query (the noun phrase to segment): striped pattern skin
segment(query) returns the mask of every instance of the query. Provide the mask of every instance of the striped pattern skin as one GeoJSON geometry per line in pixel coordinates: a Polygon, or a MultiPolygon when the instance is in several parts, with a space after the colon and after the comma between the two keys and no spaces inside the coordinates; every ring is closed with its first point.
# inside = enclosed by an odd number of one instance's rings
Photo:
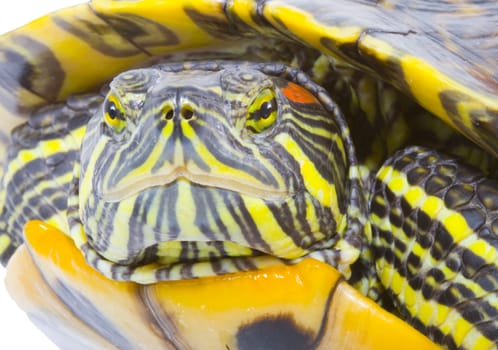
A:
{"type": "Polygon", "coordinates": [[[89,118],[101,103],[103,97],[91,95],[86,97],[70,98],[65,104],[56,105],[42,109],[31,117],[28,122],[16,128],[11,135],[11,140],[8,150],[7,164],[4,175],[0,181],[0,201],[2,205],[0,209],[0,260],[4,266],[17,247],[22,243],[23,231],[26,222],[38,218],[52,224],[68,232],[66,213],[68,192],[72,179],[73,168],[79,157],[81,141],[89,118]]]}
{"type": "Polygon", "coordinates": [[[71,234],[92,265],[109,277],[147,283],[168,279],[188,278],[246,270],[298,260],[310,255],[343,269],[343,274],[359,253],[362,216],[358,181],[349,177],[356,165],[348,129],[336,107],[321,88],[300,72],[282,65],[229,62],[195,62],[160,66],[123,73],[111,83],[107,101],[118,99],[125,126],[117,132],[103,118],[108,101],[89,122],[82,145],[80,171],[68,212],[71,234]],[[268,129],[256,134],[247,127],[248,111],[261,92],[272,90],[277,108],[276,120],[268,129]]]}
{"type": "Polygon", "coordinates": [[[498,159],[487,152],[443,122],[407,96],[400,93],[398,89],[372,76],[357,70],[341,60],[322,55],[316,59],[310,73],[314,80],[328,91],[346,117],[352,136],[358,162],[365,165],[369,170],[377,169],[397,150],[412,145],[417,145],[438,150],[448,155],[465,159],[466,163],[480,169],[487,176],[498,178],[498,159]]]}
{"type": "Polygon", "coordinates": [[[382,283],[405,319],[437,342],[450,349],[493,349],[498,342],[498,182],[484,177],[474,169],[470,168],[455,160],[424,148],[412,147],[399,152],[383,166],[377,174],[370,206],[370,215],[373,228],[373,246],[377,270],[382,283]]]}

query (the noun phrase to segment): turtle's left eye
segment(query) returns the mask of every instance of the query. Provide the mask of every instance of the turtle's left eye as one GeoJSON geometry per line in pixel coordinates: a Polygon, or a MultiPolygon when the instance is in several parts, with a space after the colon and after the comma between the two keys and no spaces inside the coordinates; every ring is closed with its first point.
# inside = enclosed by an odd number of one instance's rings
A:
{"type": "Polygon", "coordinates": [[[278,109],[278,105],[276,99],[275,92],[270,89],[264,89],[256,97],[248,108],[248,114],[246,122],[246,126],[249,131],[253,133],[260,133],[266,130],[274,124],[277,119],[278,109]]]}
{"type": "Polygon", "coordinates": [[[106,123],[114,132],[118,133],[122,132],[126,124],[124,109],[121,104],[118,98],[113,95],[109,95],[104,104],[104,119],[106,123]]]}

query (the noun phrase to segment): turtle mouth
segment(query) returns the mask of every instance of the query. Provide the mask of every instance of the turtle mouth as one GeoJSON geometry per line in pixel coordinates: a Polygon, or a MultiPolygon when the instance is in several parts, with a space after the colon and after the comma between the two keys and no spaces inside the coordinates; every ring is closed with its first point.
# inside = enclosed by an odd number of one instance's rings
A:
{"type": "Polygon", "coordinates": [[[101,191],[101,198],[108,202],[119,202],[151,188],[165,187],[179,180],[185,180],[193,184],[208,187],[231,191],[250,196],[267,200],[284,200],[293,196],[293,192],[286,188],[282,189],[253,180],[249,179],[244,179],[224,174],[203,173],[203,172],[196,173],[189,170],[185,167],[178,167],[171,171],[150,175],[150,174],[123,181],[113,188],[103,188],[101,191]]]}

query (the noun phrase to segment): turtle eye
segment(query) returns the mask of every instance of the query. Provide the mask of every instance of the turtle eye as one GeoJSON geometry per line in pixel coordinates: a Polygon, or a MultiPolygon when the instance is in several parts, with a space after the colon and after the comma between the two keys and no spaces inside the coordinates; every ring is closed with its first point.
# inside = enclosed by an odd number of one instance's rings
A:
{"type": "Polygon", "coordinates": [[[246,124],[247,129],[252,133],[260,133],[266,130],[274,124],[277,118],[278,110],[278,105],[276,99],[275,92],[270,89],[264,89],[256,97],[248,108],[248,114],[246,124]]]}
{"type": "Polygon", "coordinates": [[[126,124],[124,113],[124,109],[116,96],[110,95],[106,100],[104,104],[104,119],[106,123],[114,132],[118,133],[122,132],[126,124]]]}

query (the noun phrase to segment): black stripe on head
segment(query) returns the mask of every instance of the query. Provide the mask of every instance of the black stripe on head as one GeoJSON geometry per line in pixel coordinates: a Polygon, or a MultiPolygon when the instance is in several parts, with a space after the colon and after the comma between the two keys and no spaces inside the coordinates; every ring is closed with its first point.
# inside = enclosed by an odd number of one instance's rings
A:
{"type": "Polygon", "coordinates": [[[268,243],[263,239],[259,230],[258,226],[243,202],[238,195],[232,192],[228,193],[224,191],[221,192],[224,204],[230,213],[230,214],[241,230],[243,236],[247,241],[249,246],[257,250],[271,254],[272,250],[268,243]]]}
{"type": "Polygon", "coordinates": [[[194,222],[199,229],[207,237],[212,240],[219,240],[221,239],[230,240],[230,233],[221,218],[220,212],[217,207],[215,200],[215,196],[221,196],[220,191],[212,192],[214,191],[202,190],[198,190],[204,187],[203,186],[197,185],[191,185],[191,193],[193,200],[196,204],[196,209],[194,222]],[[209,225],[210,218],[214,224],[214,227],[209,225]],[[220,234],[217,237],[215,233],[220,234]]]}

